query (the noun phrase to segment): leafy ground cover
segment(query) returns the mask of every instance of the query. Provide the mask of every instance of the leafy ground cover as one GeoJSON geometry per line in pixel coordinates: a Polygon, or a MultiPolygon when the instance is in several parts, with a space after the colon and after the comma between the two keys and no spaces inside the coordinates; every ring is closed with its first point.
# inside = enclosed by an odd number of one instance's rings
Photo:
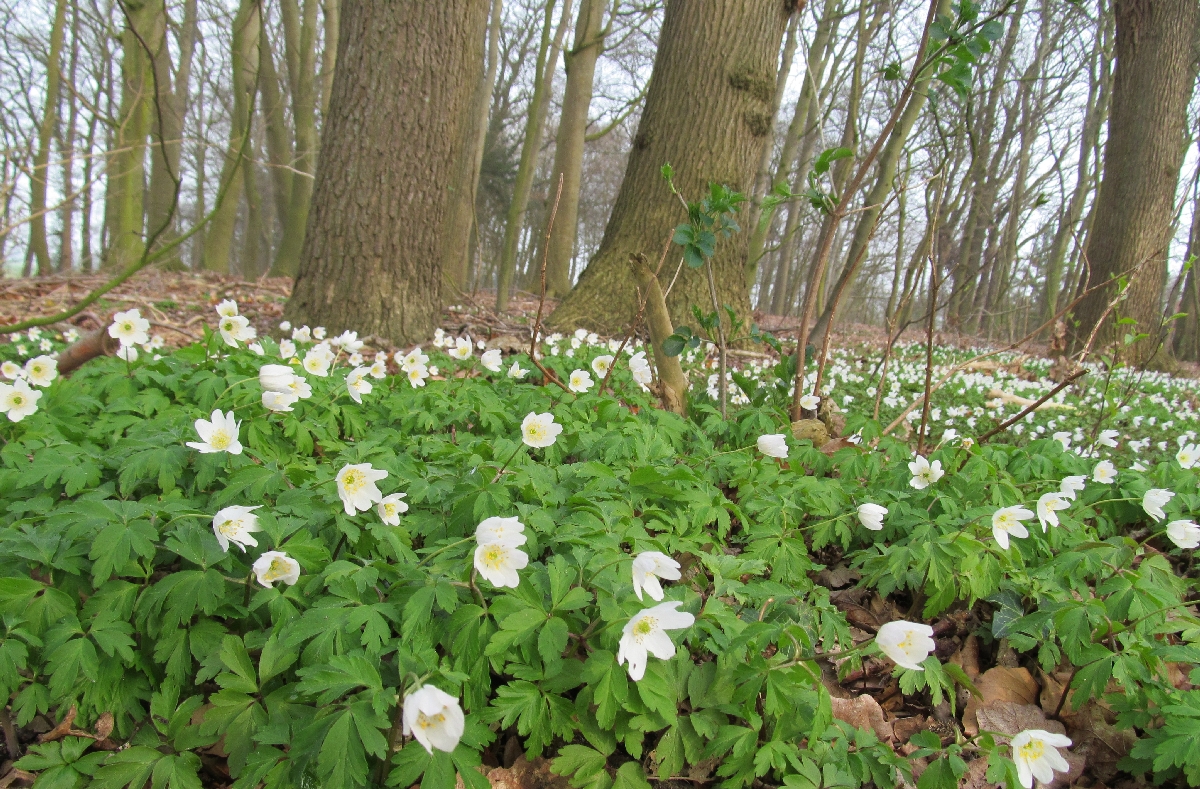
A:
{"type": "MultiPolygon", "coordinates": [[[[378,356],[355,337],[300,327],[259,335],[230,302],[194,327],[202,341],[169,351],[140,314],[118,314],[112,328],[126,346],[119,358],[96,359],[64,380],[47,360],[65,341],[53,331],[9,339],[0,438],[0,680],[8,703],[2,723],[13,775],[42,787],[371,786],[484,789],[487,768],[507,768],[521,751],[579,789],[642,789],[650,783],[752,787],[1023,785],[1056,777],[1092,786],[1139,781],[1200,783],[1200,680],[1193,549],[1198,545],[1194,381],[1096,367],[1082,385],[985,443],[976,439],[1053,387],[1048,361],[1005,356],[964,368],[931,398],[927,457],[912,453],[922,411],[884,431],[925,388],[924,348],[897,347],[883,379],[878,351],[844,348],[829,361],[827,394],[842,410],[825,421],[847,439],[822,448],[792,436],[785,414],[791,386],[787,359],[756,357],[731,377],[735,406],[725,421],[704,389],[715,387],[711,361],[685,353],[694,399],[687,419],[656,409],[644,349],[584,335],[550,338],[541,361],[574,391],[544,385],[527,355],[480,348],[476,338],[441,333],[432,345],[378,356]]],[[[969,349],[937,348],[934,379],[969,360],[969,349]]]]}

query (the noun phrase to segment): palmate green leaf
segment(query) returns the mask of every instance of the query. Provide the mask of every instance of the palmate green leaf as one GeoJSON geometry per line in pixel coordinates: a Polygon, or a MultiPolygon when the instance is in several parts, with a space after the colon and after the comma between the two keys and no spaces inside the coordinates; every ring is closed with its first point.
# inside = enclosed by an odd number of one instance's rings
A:
{"type": "Polygon", "coordinates": [[[382,693],[382,682],[376,666],[361,652],[333,657],[328,664],[305,667],[296,672],[302,678],[296,687],[296,692],[316,697],[318,705],[325,706],[353,690],[363,688],[374,694],[382,693]]]}
{"type": "Polygon", "coordinates": [[[138,519],[126,523],[114,522],[105,527],[95,539],[88,555],[93,562],[92,572],[95,585],[99,586],[115,572],[123,574],[127,569],[136,575],[136,567],[128,567],[134,554],[146,559],[152,558],[156,552],[157,530],[147,521],[138,519]]]}
{"type": "Polygon", "coordinates": [[[90,785],[91,789],[123,789],[127,787],[138,789],[146,784],[158,762],[168,757],[157,749],[144,746],[133,746],[109,754],[103,765],[96,770],[90,785]]]}

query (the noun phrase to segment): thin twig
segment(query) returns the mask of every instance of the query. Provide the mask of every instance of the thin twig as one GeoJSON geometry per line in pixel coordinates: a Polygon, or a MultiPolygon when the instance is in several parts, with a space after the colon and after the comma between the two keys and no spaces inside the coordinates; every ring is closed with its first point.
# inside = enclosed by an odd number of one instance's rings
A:
{"type": "Polygon", "coordinates": [[[564,175],[560,174],[556,195],[551,214],[547,225],[540,279],[540,295],[536,320],[532,336],[529,354],[532,362],[543,375],[546,382],[553,383],[569,393],[570,388],[541,363],[536,352],[540,334],[546,293],[546,278],[547,262],[550,246],[549,241],[561,196],[564,175]]]}
{"type": "Polygon", "coordinates": [[[1023,410],[978,438],[975,443],[981,444],[993,436],[1004,431],[1024,417],[1035,410],[1073,382],[1089,372],[1085,369],[1081,369],[1069,376],[1040,398],[1027,406],[1023,410]]]}

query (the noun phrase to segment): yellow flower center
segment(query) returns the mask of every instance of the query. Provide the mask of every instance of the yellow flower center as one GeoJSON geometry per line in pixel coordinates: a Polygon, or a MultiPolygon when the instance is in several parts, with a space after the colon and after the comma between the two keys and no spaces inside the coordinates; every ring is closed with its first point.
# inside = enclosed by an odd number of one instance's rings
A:
{"type": "Polygon", "coordinates": [[[636,622],[632,630],[634,636],[636,641],[640,642],[657,628],[657,618],[649,616],[644,616],[636,622]]]}
{"type": "Polygon", "coordinates": [[[1021,757],[1028,761],[1035,761],[1039,759],[1043,756],[1045,749],[1045,745],[1041,740],[1033,739],[1019,747],[1021,757]]]}
{"type": "Polygon", "coordinates": [[[219,429],[214,431],[209,441],[210,446],[218,450],[225,450],[231,445],[231,438],[227,432],[223,429],[219,429]]]}
{"type": "Polygon", "coordinates": [[[910,651],[914,648],[913,639],[914,633],[910,630],[901,641],[897,644],[897,648],[906,652],[910,651]]]}
{"type": "Polygon", "coordinates": [[[384,510],[387,516],[390,517],[394,516],[396,513],[396,505],[393,503],[385,503],[384,506],[384,510]]]}
{"type": "Polygon", "coordinates": [[[268,581],[274,581],[283,578],[287,575],[290,568],[280,557],[273,558],[269,567],[262,577],[268,581]]]}
{"type": "Polygon", "coordinates": [[[17,394],[12,397],[11,401],[14,407],[19,407],[25,405],[25,399],[23,395],[17,394]]]}
{"type": "Polygon", "coordinates": [[[222,522],[218,527],[221,534],[229,538],[238,536],[242,528],[242,523],[241,519],[233,519],[222,522]]]}
{"type": "Polygon", "coordinates": [[[128,322],[122,324],[122,330],[127,333],[131,333],[134,331],[134,327],[132,323],[128,322]]]}
{"type": "Polygon", "coordinates": [[[365,478],[361,477],[356,471],[351,470],[346,473],[343,478],[343,486],[346,491],[350,493],[355,493],[361,489],[365,483],[365,478]]]}
{"type": "Polygon", "coordinates": [[[532,440],[540,440],[544,438],[546,433],[544,429],[540,423],[531,423],[526,429],[526,436],[532,440]]]}
{"type": "Polygon", "coordinates": [[[439,727],[445,723],[445,715],[442,713],[438,713],[431,717],[422,712],[418,714],[417,724],[422,730],[437,727],[439,727]]]}
{"type": "Polygon", "coordinates": [[[498,569],[503,563],[506,556],[506,551],[502,546],[494,545],[489,547],[484,553],[483,560],[485,565],[491,569],[498,569]]]}

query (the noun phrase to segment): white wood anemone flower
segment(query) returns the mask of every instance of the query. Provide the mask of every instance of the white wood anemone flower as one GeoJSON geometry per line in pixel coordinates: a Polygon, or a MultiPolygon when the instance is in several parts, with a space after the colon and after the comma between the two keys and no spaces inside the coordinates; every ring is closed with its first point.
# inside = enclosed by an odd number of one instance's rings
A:
{"type": "Polygon", "coordinates": [[[879,531],[883,529],[883,519],[888,513],[888,509],[884,506],[869,502],[861,505],[857,508],[858,517],[864,528],[874,531],[879,531]]]}
{"type": "Polygon", "coordinates": [[[666,631],[691,627],[696,620],[693,614],[676,610],[682,603],[678,601],[670,601],[643,610],[630,619],[623,629],[617,659],[619,666],[628,662],[629,676],[637,682],[644,677],[649,654],[664,660],[673,657],[676,651],[675,645],[666,631]]]}
{"type": "Polygon", "coordinates": [[[562,426],[554,422],[554,414],[549,412],[542,414],[531,412],[524,419],[521,426],[523,443],[533,448],[545,448],[554,444],[558,436],[562,431],[562,426]]]}
{"type": "Polygon", "coordinates": [[[594,373],[602,379],[607,375],[614,362],[614,357],[610,355],[601,355],[592,360],[591,367],[594,373]]]}
{"type": "Polygon", "coordinates": [[[345,381],[347,389],[352,399],[357,403],[362,404],[362,395],[369,394],[373,391],[373,386],[367,378],[370,369],[366,367],[357,367],[347,374],[345,381]]]}
{"type": "Polygon", "coordinates": [[[788,448],[785,434],[765,434],[758,438],[756,443],[758,451],[766,456],[775,458],[784,459],[788,458],[788,448]]]}
{"type": "Polygon", "coordinates": [[[526,538],[522,533],[518,540],[496,541],[478,544],[474,556],[474,569],[486,580],[498,588],[517,588],[520,580],[518,571],[525,568],[529,563],[528,555],[519,549],[518,545],[523,544],[526,538]]]}
{"type": "Polygon", "coordinates": [[[500,543],[512,546],[520,546],[525,544],[527,540],[524,530],[524,524],[516,517],[505,517],[492,516],[482,521],[477,527],[475,535],[478,544],[483,545],[500,543]]]}
{"type": "Polygon", "coordinates": [[[1036,509],[1038,519],[1044,532],[1048,531],[1048,526],[1058,527],[1060,523],[1057,512],[1068,509],[1070,504],[1066,497],[1061,493],[1051,492],[1042,495],[1037,502],[1036,509]]]}
{"type": "Polygon", "coordinates": [[[455,340],[455,345],[448,350],[448,354],[453,358],[460,360],[466,360],[472,356],[472,343],[469,337],[460,337],[455,340]]]}
{"type": "Polygon", "coordinates": [[[375,470],[369,462],[362,464],[348,464],[341,469],[336,478],[338,493],[342,501],[347,515],[354,515],[359,511],[366,511],[383,500],[383,495],[374,483],[388,476],[387,470],[375,470]]]}
{"type": "Polygon", "coordinates": [[[284,393],[289,393],[295,374],[289,365],[267,364],[259,368],[259,381],[261,388],[265,391],[284,393]]]}
{"type": "Polygon", "coordinates": [[[261,396],[262,404],[267,410],[278,412],[289,412],[293,411],[291,406],[299,399],[295,394],[280,392],[268,391],[264,391],[261,396]]]}
{"type": "Polygon", "coordinates": [[[149,321],[141,317],[139,310],[132,309],[127,311],[114,314],[112,323],[108,329],[109,336],[119,340],[121,346],[131,346],[144,344],[149,342],[149,332],[150,325],[149,321]]]}
{"type": "Polygon", "coordinates": [[[38,387],[47,387],[58,377],[57,362],[53,357],[42,355],[31,359],[26,362],[24,369],[25,376],[29,383],[38,387]]]}
{"type": "Polygon", "coordinates": [[[594,383],[590,375],[586,370],[576,369],[570,375],[568,382],[568,388],[573,392],[578,394],[587,393],[594,383]]]}
{"type": "Polygon", "coordinates": [[[643,600],[643,590],[654,600],[661,601],[665,594],[658,579],[677,580],[681,579],[680,564],[669,556],[657,551],[646,551],[637,555],[632,562],[632,581],[635,593],[639,600],[643,600]]]}
{"type": "Polygon", "coordinates": [[[1057,749],[1071,747],[1072,741],[1064,735],[1041,730],[1023,730],[1012,739],[1013,756],[1017,769],[1019,781],[1025,789],[1032,789],[1035,778],[1044,784],[1050,784],[1054,777],[1054,772],[1069,772],[1070,766],[1057,749]]]}
{"type": "Polygon", "coordinates": [[[27,382],[23,379],[17,379],[12,385],[0,383],[0,413],[5,413],[10,421],[18,422],[37,411],[37,403],[44,393],[30,388],[27,382]]]}
{"type": "Polygon", "coordinates": [[[495,348],[486,351],[481,355],[480,360],[483,367],[492,372],[500,372],[502,368],[502,354],[499,348],[495,348]]]}
{"type": "Polygon", "coordinates": [[[1117,475],[1117,471],[1114,465],[1109,460],[1102,460],[1095,466],[1092,476],[1093,481],[1102,484],[1110,484],[1114,482],[1117,475]]]}
{"type": "Polygon", "coordinates": [[[24,372],[21,366],[10,360],[7,360],[0,364],[0,375],[9,380],[15,380],[23,376],[24,372]]]}
{"type": "Polygon", "coordinates": [[[1182,469],[1192,469],[1200,460],[1200,450],[1195,443],[1182,445],[1175,457],[1182,469]]]}
{"type": "Polygon", "coordinates": [[[434,748],[446,752],[454,751],[465,730],[465,717],[457,699],[432,685],[425,685],[407,694],[403,704],[403,734],[414,737],[431,755],[434,748]]]}
{"type": "Polygon", "coordinates": [[[397,351],[395,355],[395,360],[402,370],[407,372],[416,367],[426,367],[429,361],[429,357],[423,353],[421,347],[417,346],[406,354],[402,355],[397,351]]]}
{"type": "Polygon", "coordinates": [[[1169,490],[1152,488],[1145,493],[1142,501],[1142,505],[1145,512],[1157,521],[1161,521],[1166,517],[1163,508],[1176,494],[1169,490]]]}
{"type": "Polygon", "coordinates": [[[240,422],[235,420],[233,411],[226,413],[219,410],[213,410],[210,420],[197,419],[194,424],[197,433],[201,440],[197,442],[186,442],[186,445],[204,454],[224,452],[235,455],[241,454],[243,449],[239,439],[240,422]]]}
{"type": "Polygon", "coordinates": [[[417,365],[407,369],[406,375],[411,386],[414,388],[424,387],[426,380],[430,374],[428,368],[424,365],[417,365]]]}
{"type": "Polygon", "coordinates": [[[1073,500],[1076,498],[1077,493],[1083,491],[1086,485],[1086,481],[1087,477],[1083,475],[1073,475],[1064,478],[1060,485],[1060,494],[1064,497],[1073,500]]]}
{"type": "Polygon", "coordinates": [[[918,455],[913,461],[908,463],[908,467],[912,476],[909,483],[914,489],[922,490],[936,483],[944,474],[940,460],[935,460],[931,463],[923,456],[918,455]]]}
{"type": "Polygon", "coordinates": [[[877,632],[875,642],[884,654],[900,667],[918,671],[924,671],[922,663],[936,648],[936,643],[933,638],[933,628],[928,625],[899,620],[884,624],[877,632]]]}
{"type": "Polygon", "coordinates": [[[510,378],[519,380],[524,378],[528,374],[529,370],[522,368],[518,362],[515,360],[508,370],[507,375],[510,378]]]}
{"type": "Polygon", "coordinates": [[[407,495],[404,493],[393,493],[383,498],[376,507],[377,512],[384,523],[393,526],[398,526],[400,522],[400,514],[407,512],[409,508],[408,504],[402,500],[407,495]]]}
{"type": "Polygon", "coordinates": [[[270,589],[275,581],[282,581],[288,585],[295,585],[298,581],[301,570],[299,563],[294,559],[279,551],[266,551],[251,565],[259,584],[270,589]]]}
{"type": "Polygon", "coordinates": [[[1166,528],[1166,533],[1169,539],[1178,547],[1184,549],[1194,549],[1200,545],[1200,526],[1189,520],[1176,520],[1169,523],[1166,528]]]}
{"type": "Polygon", "coordinates": [[[224,317],[232,317],[239,315],[239,309],[235,300],[229,299],[225,299],[218,304],[215,309],[219,316],[224,317]]]}
{"type": "Polygon", "coordinates": [[[228,552],[231,543],[236,545],[244,552],[248,546],[257,547],[258,543],[251,533],[262,531],[258,524],[258,517],[252,513],[263,505],[252,506],[232,505],[219,510],[215,515],[213,521],[213,529],[222,550],[228,552]]]}
{"type": "Polygon", "coordinates": [[[226,345],[235,348],[239,347],[239,342],[248,342],[257,338],[257,332],[249,323],[249,319],[239,315],[222,317],[218,325],[219,332],[226,345]]]}
{"type": "Polygon", "coordinates": [[[306,352],[302,364],[305,371],[312,375],[319,377],[327,377],[332,358],[326,350],[317,348],[312,348],[306,352]]]}
{"type": "Polygon", "coordinates": [[[820,405],[820,398],[813,394],[809,394],[801,397],[799,402],[802,409],[811,411],[815,411],[820,405]]]}
{"type": "Polygon", "coordinates": [[[1021,521],[1034,517],[1034,513],[1020,504],[998,509],[992,517],[993,536],[1002,549],[1008,550],[1010,535],[1022,538],[1028,537],[1029,533],[1021,521]]]}

